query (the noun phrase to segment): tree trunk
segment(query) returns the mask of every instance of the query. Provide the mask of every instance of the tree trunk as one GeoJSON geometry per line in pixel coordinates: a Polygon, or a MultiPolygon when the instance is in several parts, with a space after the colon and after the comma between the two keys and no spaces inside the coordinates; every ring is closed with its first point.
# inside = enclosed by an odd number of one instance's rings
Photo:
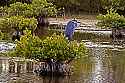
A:
{"type": "Polygon", "coordinates": [[[49,23],[46,17],[42,16],[39,16],[36,18],[38,22],[36,30],[34,32],[36,33],[34,34],[38,36],[41,37],[47,33],[47,28],[49,24],[49,23]]]}

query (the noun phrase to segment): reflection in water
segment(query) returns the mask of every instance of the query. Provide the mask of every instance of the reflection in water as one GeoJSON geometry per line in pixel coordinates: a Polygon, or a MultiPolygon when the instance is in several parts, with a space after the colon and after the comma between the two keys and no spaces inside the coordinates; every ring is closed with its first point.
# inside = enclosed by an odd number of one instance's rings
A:
{"type": "Polygon", "coordinates": [[[73,76],[61,77],[60,78],[56,77],[41,77],[37,76],[32,73],[33,69],[33,62],[25,62],[21,61],[15,62],[6,58],[4,58],[0,59],[0,83],[7,83],[7,82],[11,83],[15,83],[15,81],[20,83],[124,83],[124,78],[125,74],[123,70],[125,69],[124,62],[119,62],[120,58],[117,59],[116,57],[118,57],[122,55],[117,52],[112,52],[112,50],[108,50],[107,48],[95,47],[97,48],[93,47],[95,48],[90,48],[90,56],[92,56],[92,58],[93,64],[89,64],[81,61],[81,63],[74,63],[76,64],[75,68],[76,66],[75,74],[74,72],[73,76]],[[114,60],[110,60],[114,57],[116,58],[114,60]],[[112,61],[117,61],[116,63],[112,61]],[[118,54],[120,55],[117,55],[118,54]]]}
{"type": "Polygon", "coordinates": [[[9,61],[9,73],[15,73],[15,63],[13,61],[9,61]]]}
{"type": "Polygon", "coordinates": [[[79,82],[81,83],[81,79],[82,81],[84,77],[85,79],[88,78],[88,76],[87,78],[89,72],[88,69],[91,69],[91,65],[84,64],[80,64],[79,67],[85,69],[81,72],[82,71],[79,71],[75,74],[73,76],[59,77],[41,77],[37,76],[32,72],[34,68],[33,62],[29,62],[19,61],[8,60],[8,58],[3,58],[3,56],[0,60],[0,71],[1,69],[0,76],[0,83],[71,83],[75,82],[73,83],[79,82]],[[85,76],[80,76],[83,75],[85,76]]]}
{"type": "Polygon", "coordinates": [[[90,82],[91,83],[116,83],[114,78],[113,77],[114,71],[113,73],[112,64],[110,62],[108,55],[106,55],[106,49],[104,48],[92,48],[91,50],[93,57],[93,58],[95,62],[93,63],[95,63],[95,67],[93,72],[92,75],[90,82]]]}
{"type": "Polygon", "coordinates": [[[41,77],[37,76],[32,72],[34,68],[34,63],[30,61],[31,62],[17,61],[9,60],[6,58],[0,58],[0,83],[125,83],[125,77],[124,79],[125,74],[124,69],[125,71],[125,66],[124,60],[125,58],[121,57],[122,58],[118,57],[124,55],[124,53],[120,53],[116,51],[110,49],[109,51],[108,48],[94,47],[95,48],[90,48],[90,49],[89,53],[91,57],[90,57],[92,61],[91,63],[87,63],[87,62],[83,60],[83,61],[74,62],[75,71],[73,75],[72,76],[60,77],[41,77]]]}

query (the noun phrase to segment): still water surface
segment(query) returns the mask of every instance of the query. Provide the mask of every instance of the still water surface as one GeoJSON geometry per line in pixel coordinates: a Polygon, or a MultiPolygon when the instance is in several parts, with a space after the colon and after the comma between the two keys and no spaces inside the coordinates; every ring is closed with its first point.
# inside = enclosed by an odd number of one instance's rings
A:
{"type": "Polygon", "coordinates": [[[88,56],[89,54],[89,59],[82,59],[78,61],[74,62],[73,67],[74,65],[74,72],[72,76],[60,77],[41,77],[37,76],[32,72],[34,68],[33,63],[31,62],[26,62],[22,61],[18,62],[10,62],[10,60],[8,58],[4,57],[0,57],[0,83],[125,83],[125,51],[123,43],[123,41],[121,45],[117,42],[112,42],[112,39],[107,36],[102,35],[100,36],[95,35],[86,33],[82,34],[78,33],[75,33],[74,38],[75,39],[80,40],[84,40],[82,41],[86,43],[84,44],[88,47],[89,51],[88,56]]]}

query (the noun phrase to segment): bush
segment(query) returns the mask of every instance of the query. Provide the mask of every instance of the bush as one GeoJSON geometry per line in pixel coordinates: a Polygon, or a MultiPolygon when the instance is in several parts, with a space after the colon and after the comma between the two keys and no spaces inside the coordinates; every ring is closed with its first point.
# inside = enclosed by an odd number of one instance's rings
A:
{"type": "Polygon", "coordinates": [[[32,35],[30,30],[25,30],[24,33],[26,35],[22,36],[21,37],[20,41],[17,41],[16,48],[12,53],[11,55],[11,51],[9,55],[12,56],[10,55],[17,57],[30,58],[32,58],[33,53],[35,50],[38,54],[38,52],[40,48],[41,40],[40,41],[39,37],[35,36],[32,35]]]}
{"type": "Polygon", "coordinates": [[[36,28],[36,27],[40,28],[37,26],[37,22],[38,23],[40,22],[37,20],[42,18],[39,16],[47,15],[44,17],[49,16],[51,16],[56,14],[56,10],[55,6],[51,3],[49,3],[45,0],[33,0],[32,3],[28,4],[24,2],[25,3],[19,2],[14,1],[13,4],[8,5],[10,6],[5,6],[0,8],[0,12],[3,17],[4,18],[0,19],[0,30],[4,31],[2,32],[11,33],[14,29],[18,30],[17,29],[21,30],[21,32],[25,29],[27,29],[25,28],[32,30],[33,32],[36,28]]]}
{"type": "Polygon", "coordinates": [[[28,28],[26,29],[34,30],[35,30],[35,29],[37,26],[37,20],[34,18],[25,18],[21,16],[11,16],[13,17],[4,18],[0,20],[0,29],[3,30],[7,30],[18,29],[22,30],[28,28]]]}
{"type": "Polygon", "coordinates": [[[17,2],[27,3],[28,4],[32,3],[32,0],[0,0],[0,6],[10,6],[10,4],[17,2]]]}
{"type": "Polygon", "coordinates": [[[72,71],[71,70],[71,66],[68,65],[72,60],[77,59],[83,57],[85,57],[86,49],[83,43],[77,43],[76,41],[72,41],[70,42],[66,39],[65,38],[62,34],[60,35],[53,34],[53,35],[44,39],[43,40],[36,36],[31,35],[31,31],[27,31],[25,32],[28,33],[21,37],[21,40],[17,42],[16,49],[7,54],[12,57],[20,57],[29,59],[33,59],[37,61],[43,62],[43,64],[39,64],[35,70],[34,71],[35,73],[39,75],[50,76],[59,76],[70,75],[72,71]]]}
{"type": "Polygon", "coordinates": [[[4,35],[0,30],[0,40],[2,40],[4,35]]]}
{"type": "Polygon", "coordinates": [[[45,14],[49,16],[51,16],[55,14],[57,10],[56,10],[55,6],[51,3],[49,3],[45,0],[33,0],[31,4],[29,4],[18,2],[12,4],[11,3],[9,7],[1,7],[2,12],[3,10],[4,15],[9,16],[18,16],[31,17],[35,17],[40,15],[45,14]]]}
{"type": "Polygon", "coordinates": [[[106,12],[109,12],[105,15],[101,15],[97,16],[97,18],[99,21],[97,24],[97,26],[104,28],[125,28],[125,17],[123,15],[119,15],[119,14],[115,12],[117,11],[115,11],[111,9],[106,12]]]}
{"type": "Polygon", "coordinates": [[[0,40],[9,40],[10,38],[10,37],[9,33],[4,33],[0,31],[0,40]]]}
{"type": "Polygon", "coordinates": [[[34,36],[31,35],[31,32],[28,32],[27,34],[22,37],[21,36],[21,40],[17,42],[16,49],[14,52],[14,56],[15,55],[18,57],[23,57],[31,59],[40,60],[38,61],[49,59],[53,59],[57,61],[63,61],[76,59],[82,57],[80,56],[85,56],[86,50],[86,49],[83,43],[77,43],[76,41],[72,41],[70,42],[66,39],[65,38],[62,34],[60,35],[53,34],[51,37],[48,37],[43,40],[39,39],[38,37],[34,36]]]}
{"type": "Polygon", "coordinates": [[[59,61],[72,60],[70,59],[78,58],[83,55],[85,54],[85,48],[83,43],[81,43],[78,45],[79,44],[75,41],[72,41],[70,42],[66,39],[65,38],[62,34],[60,35],[53,34],[51,37],[48,37],[42,41],[41,57],[41,58],[46,59],[48,58],[53,59],[59,61]]]}

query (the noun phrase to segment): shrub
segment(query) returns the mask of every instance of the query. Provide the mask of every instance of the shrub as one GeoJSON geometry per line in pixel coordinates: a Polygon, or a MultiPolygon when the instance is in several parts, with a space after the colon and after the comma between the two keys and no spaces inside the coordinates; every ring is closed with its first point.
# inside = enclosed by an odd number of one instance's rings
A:
{"type": "Polygon", "coordinates": [[[10,36],[9,33],[4,33],[0,31],[0,40],[10,40],[10,36]]]}
{"type": "Polygon", "coordinates": [[[2,40],[4,35],[0,30],[0,40],[2,40]]]}
{"type": "Polygon", "coordinates": [[[97,26],[104,28],[125,28],[125,17],[122,15],[118,15],[120,14],[116,13],[117,12],[111,9],[109,10],[108,10],[106,15],[101,15],[97,16],[97,18],[99,21],[97,24],[97,26]]]}
{"type": "Polygon", "coordinates": [[[31,59],[40,60],[38,61],[49,59],[53,59],[57,61],[64,61],[68,60],[68,61],[79,58],[83,56],[85,56],[86,50],[86,49],[83,43],[77,43],[76,41],[72,41],[70,42],[66,39],[65,38],[62,34],[60,35],[53,34],[51,37],[48,37],[43,40],[39,39],[38,37],[34,36],[31,35],[31,32],[28,32],[27,34],[22,37],[21,36],[21,40],[17,42],[16,48],[14,52],[14,56],[15,55],[19,57],[23,57],[31,59]]]}
{"type": "Polygon", "coordinates": [[[55,6],[51,3],[49,3],[45,0],[33,0],[31,4],[24,3],[18,2],[12,4],[11,3],[9,7],[1,7],[1,9],[5,15],[10,16],[18,16],[31,17],[35,17],[41,15],[39,14],[43,15],[41,14],[47,14],[45,15],[51,16],[55,14],[57,10],[56,10],[55,6]]]}
{"type": "MultiPolygon", "coordinates": [[[[24,33],[26,35],[22,36],[21,37],[20,41],[17,41],[16,48],[12,53],[12,56],[19,57],[28,58],[32,58],[33,54],[33,52],[39,53],[39,52],[41,41],[39,38],[40,37],[34,36],[32,35],[30,30],[25,30],[24,33]]],[[[11,56],[11,51],[9,55],[11,56]]]]}
{"type": "Polygon", "coordinates": [[[70,75],[72,73],[71,68],[71,66],[67,64],[70,63],[71,60],[77,59],[83,57],[85,57],[86,51],[86,49],[83,43],[77,43],[76,41],[72,41],[70,42],[66,39],[65,38],[62,34],[60,35],[53,34],[53,35],[44,39],[43,40],[36,36],[31,35],[31,31],[26,31],[26,34],[20,38],[22,39],[16,43],[16,49],[8,53],[10,57],[20,57],[29,59],[33,59],[37,61],[44,62],[43,64],[39,64],[37,68],[34,71],[36,74],[46,76],[59,76],[70,75]]]}
{"type": "Polygon", "coordinates": [[[13,17],[4,18],[0,20],[0,29],[3,30],[11,30],[16,28],[17,29],[22,29],[20,30],[25,29],[26,29],[26,28],[31,30],[32,28],[34,31],[37,26],[37,20],[34,18],[25,18],[21,16],[11,16],[13,17]]]}
{"type": "Polygon", "coordinates": [[[85,48],[83,43],[81,43],[78,45],[79,44],[75,41],[72,41],[70,42],[66,39],[65,38],[62,34],[60,35],[53,34],[51,37],[48,37],[42,41],[41,57],[41,58],[46,59],[48,58],[53,59],[59,61],[63,61],[72,59],[77,58],[78,58],[83,55],[85,54],[85,48]]]}

